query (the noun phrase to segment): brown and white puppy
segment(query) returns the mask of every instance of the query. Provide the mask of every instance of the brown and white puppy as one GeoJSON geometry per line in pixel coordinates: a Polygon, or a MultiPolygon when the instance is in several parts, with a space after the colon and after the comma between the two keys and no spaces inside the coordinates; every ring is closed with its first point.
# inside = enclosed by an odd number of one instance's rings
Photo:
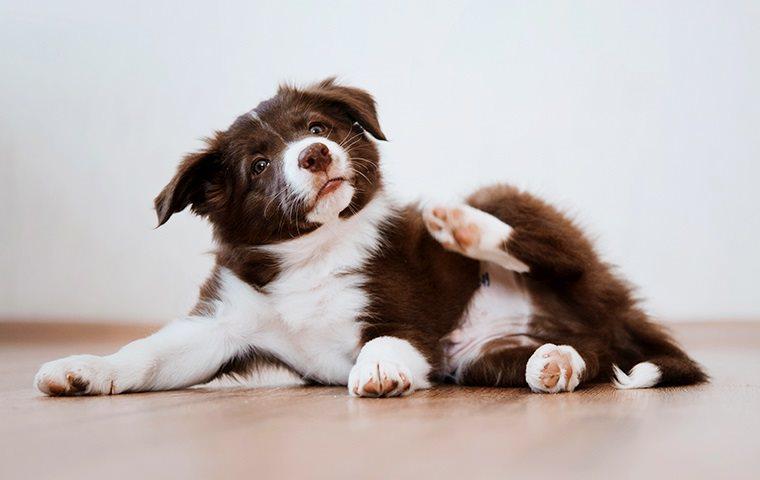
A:
{"type": "Polygon", "coordinates": [[[283,365],[310,382],[347,386],[351,396],[399,396],[444,381],[483,386],[527,387],[536,392],[571,392],[582,383],[611,380],[620,389],[696,383],[707,379],[701,369],[637,307],[628,286],[603,264],[582,232],[556,210],[539,199],[503,184],[476,191],[464,203],[426,207],[398,206],[383,189],[375,140],[384,140],[371,95],[329,79],[309,88],[280,87],[278,93],[208,140],[207,149],[184,158],[175,176],[155,200],[159,226],[188,206],[211,223],[217,245],[216,265],[190,314],[108,356],[77,355],[44,364],[35,378],[36,387],[48,395],[106,394],[183,388],[207,382],[223,374],[244,374],[262,365],[283,365]]]}

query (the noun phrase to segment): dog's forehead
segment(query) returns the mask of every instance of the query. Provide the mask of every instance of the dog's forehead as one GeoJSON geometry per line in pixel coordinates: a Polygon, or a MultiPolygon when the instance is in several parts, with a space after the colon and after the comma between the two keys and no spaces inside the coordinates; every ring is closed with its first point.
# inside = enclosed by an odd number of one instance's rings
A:
{"type": "Polygon", "coordinates": [[[261,102],[254,108],[237,118],[231,127],[231,133],[249,134],[255,131],[283,136],[287,135],[296,123],[303,121],[309,109],[308,104],[281,94],[261,102]]]}
{"type": "Polygon", "coordinates": [[[248,113],[254,117],[268,116],[273,115],[279,113],[283,110],[283,106],[284,102],[280,95],[262,101],[248,113]]]}
{"type": "Polygon", "coordinates": [[[304,114],[309,108],[310,102],[307,101],[303,94],[297,95],[292,92],[285,93],[281,92],[273,97],[261,102],[248,113],[252,118],[261,121],[275,123],[279,121],[284,121],[296,119],[304,114]]]}
{"type": "Polygon", "coordinates": [[[228,130],[228,134],[234,139],[250,138],[251,134],[268,134],[280,135],[282,127],[287,125],[292,122],[295,118],[292,113],[296,113],[290,108],[280,99],[278,94],[278,96],[262,101],[255,107],[249,111],[237,117],[228,130]]]}

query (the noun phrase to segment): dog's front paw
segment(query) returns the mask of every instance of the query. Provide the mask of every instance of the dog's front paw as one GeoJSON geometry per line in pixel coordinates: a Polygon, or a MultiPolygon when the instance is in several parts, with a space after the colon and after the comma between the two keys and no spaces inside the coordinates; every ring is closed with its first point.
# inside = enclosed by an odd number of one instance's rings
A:
{"type": "Polygon", "coordinates": [[[402,396],[412,393],[415,388],[411,374],[406,367],[398,363],[386,360],[364,361],[356,363],[349,374],[348,386],[350,395],[361,397],[385,397],[402,396]]]}
{"type": "Polygon", "coordinates": [[[35,386],[43,393],[52,396],[90,395],[111,394],[115,393],[114,376],[114,369],[108,360],[102,357],[91,355],[75,355],[43,364],[34,379],[35,386]]]}
{"type": "Polygon", "coordinates": [[[382,336],[371,340],[364,344],[348,376],[348,389],[350,395],[362,397],[387,397],[408,395],[417,389],[430,388],[430,382],[428,376],[431,369],[427,359],[408,341],[394,336],[382,336]]]}
{"type": "Polygon", "coordinates": [[[526,381],[533,392],[540,393],[548,393],[571,392],[577,387],[585,370],[585,362],[575,349],[568,345],[557,346],[553,344],[544,344],[535,351],[528,361],[526,368],[526,381]]]}

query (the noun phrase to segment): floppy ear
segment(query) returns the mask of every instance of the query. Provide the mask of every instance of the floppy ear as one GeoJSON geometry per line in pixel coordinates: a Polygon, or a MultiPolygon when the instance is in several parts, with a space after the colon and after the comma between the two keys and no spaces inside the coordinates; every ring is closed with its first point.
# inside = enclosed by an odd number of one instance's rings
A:
{"type": "Polygon", "coordinates": [[[343,86],[336,83],[335,78],[331,77],[312,87],[312,91],[321,96],[331,103],[337,104],[344,109],[354,121],[358,123],[375,138],[383,141],[387,140],[380,127],[374,99],[369,93],[364,90],[352,87],[343,86]]]}
{"type": "Polygon", "coordinates": [[[205,150],[187,155],[180,164],[175,175],[154,200],[155,209],[158,219],[158,226],[163,225],[172,215],[185,209],[188,205],[192,205],[193,211],[201,215],[209,212],[213,203],[217,203],[222,200],[221,155],[221,145],[220,136],[218,132],[214,138],[205,140],[208,145],[205,150]]]}

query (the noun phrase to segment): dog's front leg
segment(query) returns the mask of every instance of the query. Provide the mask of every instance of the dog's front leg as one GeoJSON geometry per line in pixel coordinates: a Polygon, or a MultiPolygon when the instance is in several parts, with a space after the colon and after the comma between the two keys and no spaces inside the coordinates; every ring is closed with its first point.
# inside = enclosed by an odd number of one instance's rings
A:
{"type": "Polygon", "coordinates": [[[429,374],[431,370],[431,366],[427,358],[408,340],[394,336],[381,336],[372,339],[364,344],[350,373],[348,383],[349,394],[353,396],[366,397],[387,397],[407,395],[418,389],[430,388],[429,374]]]}
{"type": "Polygon", "coordinates": [[[248,348],[246,330],[251,323],[224,317],[189,317],[172,323],[150,336],[130,343],[114,354],[105,356],[76,355],[46,363],[40,369],[35,378],[35,385],[42,392],[49,395],[93,395],[143,391],[179,389],[206,382],[212,379],[224,364],[237,355],[244,354],[248,348]]]}

